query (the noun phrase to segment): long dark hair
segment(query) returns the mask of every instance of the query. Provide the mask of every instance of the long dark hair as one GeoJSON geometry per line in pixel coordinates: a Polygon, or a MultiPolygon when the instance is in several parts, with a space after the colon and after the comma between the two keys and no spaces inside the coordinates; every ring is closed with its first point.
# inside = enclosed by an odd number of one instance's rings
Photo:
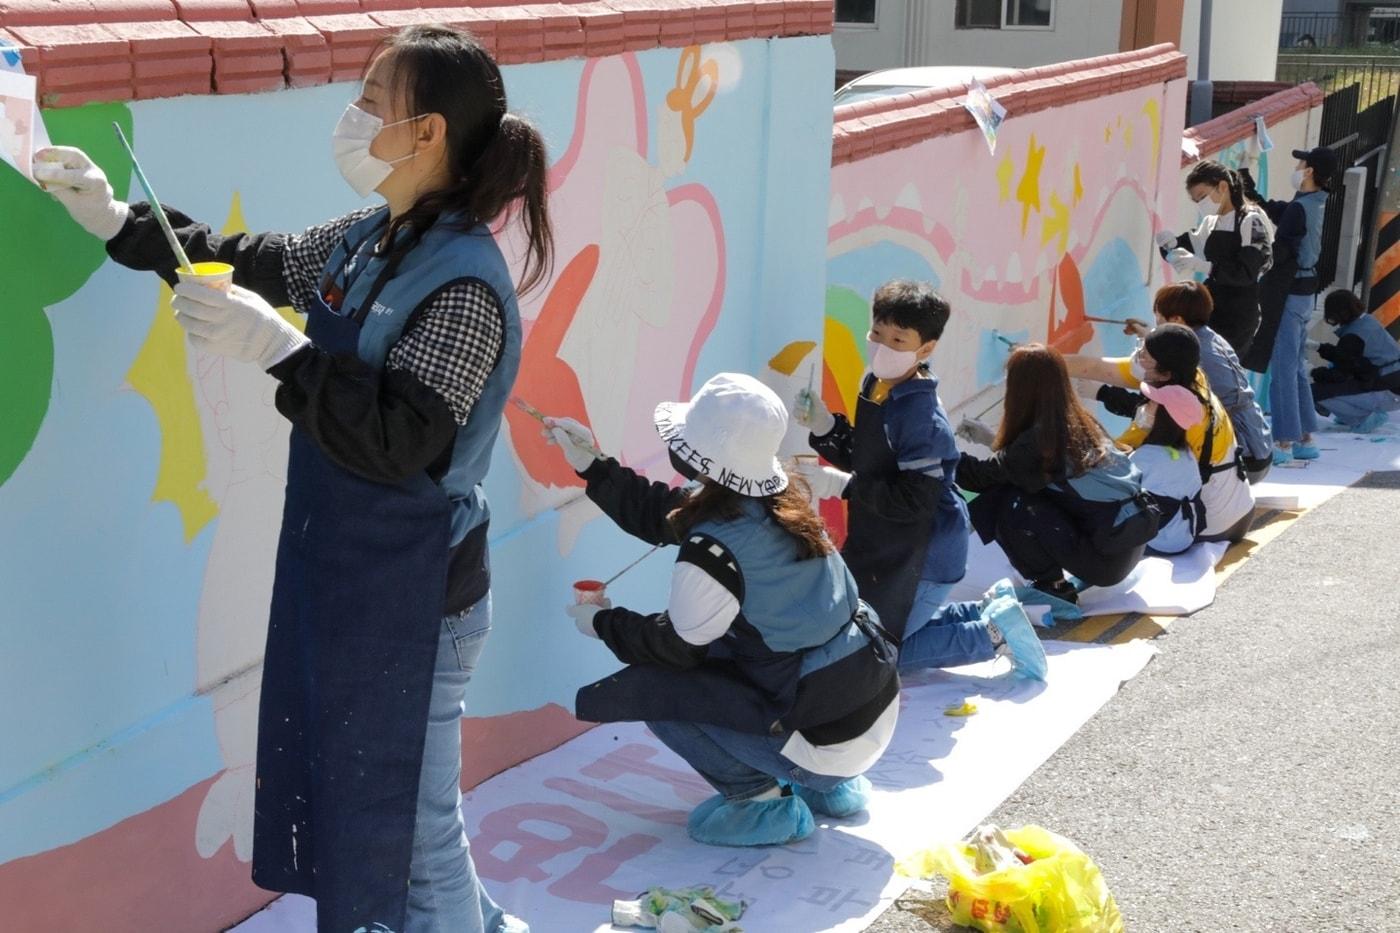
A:
{"type": "Polygon", "coordinates": [[[553,261],[553,233],[547,205],[548,158],[541,133],[527,120],[509,111],[500,66],[471,34],[435,24],[407,27],[381,43],[381,53],[389,56],[389,87],[405,103],[408,115],[441,114],[446,122],[447,161],[453,180],[447,187],[421,195],[411,208],[391,221],[384,242],[394,243],[399,230],[408,230],[407,249],[446,212],[461,212],[468,226],[519,216],[529,245],[519,290],[526,293],[549,277],[553,261]]]}
{"type": "Polygon", "coordinates": [[[1006,393],[1001,424],[993,446],[994,451],[1003,450],[1027,432],[1034,432],[1044,472],[1053,476],[1064,470],[1069,476],[1078,476],[1102,462],[1114,445],[1105,430],[1086,409],[1072,390],[1066,365],[1060,353],[1046,345],[1031,343],[1012,350],[1007,363],[1006,393]]]}
{"type": "MultiPolygon", "coordinates": [[[[790,475],[789,484],[784,491],[758,500],[777,524],[793,538],[799,560],[828,556],[836,551],[826,533],[826,525],[809,505],[809,490],[800,478],[790,475]]],[[[729,521],[741,517],[743,501],[749,497],[742,496],[725,487],[702,478],[700,488],[669,514],[668,518],[673,528],[683,537],[694,526],[705,521],[729,521]]]]}
{"type": "Polygon", "coordinates": [[[1244,211],[1245,201],[1243,181],[1237,172],[1216,161],[1206,160],[1197,164],[1188,175],[1185,183],[1187,188],[1200,184],[1216,186],[1223,182],[1227,184],[1230,200],[1236,212],[1244,211]]]}

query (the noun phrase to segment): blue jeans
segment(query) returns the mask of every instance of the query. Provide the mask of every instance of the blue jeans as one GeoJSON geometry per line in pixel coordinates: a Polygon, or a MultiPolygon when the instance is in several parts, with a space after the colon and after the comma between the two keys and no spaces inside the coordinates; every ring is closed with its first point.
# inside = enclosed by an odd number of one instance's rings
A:
{"type": "Polygon", "coordinates": [[[419,790],[409,882],[405,933],[495,933],[502,930],[526,930],[518,921],[508,917],[485,891],[476,874],[461,813],[461,724],[465,691],[491,628],[491,599],[488,595],[463,613],[444,618],[438,647],[419,790]]]}
{"type": "Polygon", "coordinates": [[[1315,298],[1308,295],[1288,295],[1285,301],[1270,361],[1270,380],[1269,393],[1273,435],[1276,442],[1289,443],[1300,440],[1316,431],[1317,422],[1306,360],[1306,337],[1315,298]]]}
{"type": "Polygon", "coordinates": [[[777,787],[779,781],[800,785],[822,793],[857,775],[841,776],[818,775],[795,764],[780,753],[790,737],[743,733],[714,725],[673,721],[648,721],[647,726],[661,742],[686,761],[695,771],[729,801],[742,801],[777,787]]]}
{"type": "Polygon", "coordinates": [[[1377,390],[1325,399],[1317,403],[1319,408],[1334,416],[1347,426],[1354,427],[1374,412],[1388,412],[1400,410],[1400,395],[1388,390],[1377,390]]]}
{"type": "Polygon", "coordinates": [[[995,655],[986,623],[981,617],[981,604],[973,602],[942,604],[954,585],[923,582],[919,583],[905,630],[899,658],[899,669],[905,670],[957,666],[992,659],[995,655]]]}

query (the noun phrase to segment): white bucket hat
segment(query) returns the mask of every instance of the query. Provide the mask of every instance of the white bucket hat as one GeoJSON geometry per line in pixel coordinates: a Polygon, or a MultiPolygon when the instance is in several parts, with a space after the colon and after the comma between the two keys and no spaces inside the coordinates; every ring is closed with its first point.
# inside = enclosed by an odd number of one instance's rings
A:
{"type": "Polygon", "coordinates": [[[783,492],[789,480],[776,457],[788,427],[788,414],[780,398],[759,380],[745,374],[721,373],[707,381],[689,402],[664,402],[656,408],[654,419],[659,434],[673,453],[707,479],[742,496],[763,497],[783,492]]]}

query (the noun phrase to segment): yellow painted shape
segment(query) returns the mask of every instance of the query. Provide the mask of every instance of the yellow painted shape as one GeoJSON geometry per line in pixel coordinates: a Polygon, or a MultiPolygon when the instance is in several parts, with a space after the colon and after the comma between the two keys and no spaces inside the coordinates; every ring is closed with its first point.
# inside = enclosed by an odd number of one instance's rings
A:
{"type": "Polygon", "coordinates": [[[816,343],[812,341],[795,341],[787,345],[777,354],[769,360],[768,367],[785,376],[792,376],[800,364],[816,347],[816,343]]]}
{"type": "Polygon", "coordinates": [[[1152,159],[1154,167],[1160,159],[1161,139],[1161,114],[1159,101],[1155,98],[1149,98],[1143,105],[1142,112],[1147,118],[1152,131],[1152,159]]]}
{"type": "Polygon", "coordinates": [[[1132,123],[1128,123],[1123,130],[1124,149],[1131,149],[1133,140],[1134,127],[1132,123]]]}
{"type": "Polygon", "coordinates": [[[1006,202],[1011,196],[1011,188],[1015,173],[1015,163],[1009,155],[1005,155],[998,165],[996,174],[999,190],[999,202],[1006,202]]]}
{"type": "Polygon", "coordinates": [[[1027,230],[1030,212],[1033,208],[1038,214],[1041,210],[1040,191],[1040,173],[1046,151],[1045,146],[1037,146],[1035,135],[1030,135],[1025,168],[1016,190],[1016,198],[1022,205],[1021,230],[1023,237],[1027,230]]]}
{"type": "Polygon", "coordinates": [[[1076,206],[1082,201],[1084,194],[1080,164],[1076,162],[1073,169],[1073,188],[1072,203],[1076,206]]]}
{"type": "Polygon", "coordinates": [[[1070,228],[1069,207],[1060,200],[1057,193],[1052,192],[1050,196],[1050,213],[1042,218],[1042,226],[1041,245],[1045,246],[1058,237],[1058,251],[1063,254],[1066,250],[1070,228]]]}
{"type": "Polygon", "coordinates": [[[825,319],[824,336],[824,347],[825,363],[830,370],[839,390],[846,412],[854,414],[862,376],[865,368],[865,362],[854,334],[839,322],[829,317],[825,319]]]}
{"type": "MultiPolygon", "coordinates": [[[[162,284],[151,327],[127,374],[128,384],[150,404],[161,430],[161,452],[152,501],[173,503],[180,512],[186,544],[193,540],[218,514],[218,505],[206,490],[207,462],[194,387],[188,373],[187,343],[171,309],[172,290],[162,284]]],[[[239,195],[235,192],[222,233],[228,234],[247,231],[239,195]]],[[[301,318],[285,308],[278,311],[301,331],[305,325],[301,318]]]]}
{"type": "Polygon", "coordinates": [[[1104,140],[1106,144],[1111,141],[1112,131],[1112,125],[1107,125],[1104,130],[1104,140]]]}
{"type": "Polygon", "coordinates": [[[975,703],[965,702],[959,706],[956,706],[947,708],[943,711],[943,715],[951,717],[966,717],[974,715],[978,712],[978,708],[975,703]]]}
{"type": "Polygon", "coordinates": [[[162,282],[158,304],[150,330],[127,375],[127,381],[136,392],[147,400],[156,416],[160,429],[160,459],[152,501],[173,503],[180,513],[186,545],[218,514],[218,506],[204,488],[207,472],[202,433],[193,387],[187,371],[185,338],[171,308],[172,290],[162,282]]]}

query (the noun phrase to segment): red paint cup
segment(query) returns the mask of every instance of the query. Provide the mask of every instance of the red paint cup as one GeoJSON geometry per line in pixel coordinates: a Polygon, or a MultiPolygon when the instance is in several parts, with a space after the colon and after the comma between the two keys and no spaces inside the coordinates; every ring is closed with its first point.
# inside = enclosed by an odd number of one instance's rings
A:
{"type": "Polygon", "coordinates": [[[605,583],[595,580],[582,580],[575,583],[573,588],[576,605],[601,605],[605,600],[605,583]]]}

